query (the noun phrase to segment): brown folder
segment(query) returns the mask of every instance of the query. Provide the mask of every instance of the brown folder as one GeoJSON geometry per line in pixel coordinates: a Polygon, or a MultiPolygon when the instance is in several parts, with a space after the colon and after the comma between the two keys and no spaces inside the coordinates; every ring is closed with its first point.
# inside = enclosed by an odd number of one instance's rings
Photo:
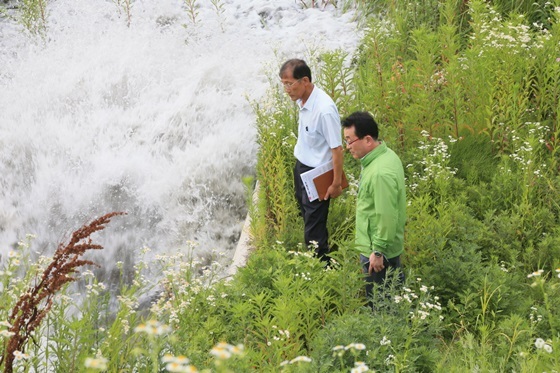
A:
{"type": "MultiPolygon", "coordinates": [[[[334,170],[332,169],[314,178],[313,181],[319,196],[319,200],[323,200],[330,185],[332,184],[334,176],[334,170]]],[[[342,171],[342,183],[341,185],[343,189],[348,188],[348,182],[344,171],[342,171]]]]}

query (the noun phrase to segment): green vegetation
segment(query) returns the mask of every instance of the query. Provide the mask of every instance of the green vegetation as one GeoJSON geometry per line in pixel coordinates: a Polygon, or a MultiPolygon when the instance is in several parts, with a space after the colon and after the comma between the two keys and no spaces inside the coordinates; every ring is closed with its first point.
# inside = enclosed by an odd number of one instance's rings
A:
{"type": "MultiPolygon", "coordinates": [[[[336,266],[326,270],[302,245],[302,226],[292,194],[292,148],[295,143],[297,110],[277,85],[264,100],[255,103],[259,148],[257,172],[259,200],[251,209],[255,250],[244,268],[227,281],[218,280],[219,265],[199,263],[190,256],[193,246],[171,257],[158,257],[152,264],[164,272],[159,295],[149,311],[136,311],[147,290],[140,261],[133,282],[123,282],[117,304],[112,303],[106,290],[89,275],[82,276],[86,284],[83,301],[72,301],[70,288],[63,292],[26,347],[15,356],[16,371],[65,371],[69,369],[154,372],[167,371],[349,372],[372,370],[394,372],[482,371],[550,372],[560,367],[560,131],[558,119],[560,112],[560,2],[462,1],[382,1],[360,2],[360,9],[371,13],[363,41],[355,57],[339,51],[321,55],[317,80],[335,99],[343,116],[355,110],[370,110],[381,125],[382,138],[400,155],[405,165],[409,200],[404,261],[408,279],[403,289],[392,289],[390,298],[376,296],[377,312],[365,308],[358,256],[352,249],[354,207],[359,168],[349,156],[344,162],[351,186],[333,203],[329,222],[336,266]]],[[[9,312],[48,260],[32,265],[26,259],[29,242],[12,253],[0,275],[0,340],[5,350],[11,331],[9,312]],[[22,279],[14,274],[27,273],[22,279]]]]}
{"type": "Polygon", "coordinates": [[[0,5],[0,17],[5,17],[20,24],[24,29],[27,32],[33,37],[38,36],[44,37],[46,35],[48,24],[48,12],[47,7],[50,0],[22,0],[17,2],[17,12],[12,14],[2,5],[0,5]]]}

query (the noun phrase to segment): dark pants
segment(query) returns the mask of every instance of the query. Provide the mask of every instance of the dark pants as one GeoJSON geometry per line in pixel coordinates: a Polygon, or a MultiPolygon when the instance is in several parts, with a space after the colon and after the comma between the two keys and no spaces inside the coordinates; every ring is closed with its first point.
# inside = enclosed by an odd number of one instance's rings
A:
{"type": "Polygon", "coordinates": [[[380,289],[382,291],[386,284],[385,283],[388,269],[391,268],[391,273],[396,272],[397,280],[400,286],[404,283],[405,277],[404,273],[401,269],[400,255],[396,257],[389,259],[384,258],[384,269],[379,272],[372,271],[371,276],[369,273],[369,257],[360,254],[360,260],[366,283],[366,295],[369,305],[373,307],[373,304],[371,300],[373,295],[373,290],[374,284],[382,285],[380,289]]]}
{"type": "Polygon", "coordinates": [[[297,160],[294,170],[294,178],[295,196],[299,206],[304,222],[304,238],[306,245],[310,245],[312,241],[316,241],[318,245],[316,253],[319,258],[324,261],[330,261],[327,255],[329,251],[328,240],[327,221],[330,199],[323,201],[316,200],[310,201],[300,176],[303,173],[312,169],[312,167],[306,166],[297,160]]]}

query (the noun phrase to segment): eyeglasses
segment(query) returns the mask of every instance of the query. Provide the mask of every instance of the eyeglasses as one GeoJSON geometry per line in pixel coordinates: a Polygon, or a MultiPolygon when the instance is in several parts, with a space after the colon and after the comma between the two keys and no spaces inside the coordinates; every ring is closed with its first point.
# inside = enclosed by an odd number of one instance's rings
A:
{"type": "Polygon", "coordinates": [[[351,145],[355,142],[362,139],[358,138],[357,138],[351,141],[344,140],[344,141],[346,145],[346,147],[350,146],[351,145]]]}
{"type": "Polygon", "coordinates": [[[284,82],[280,83],[282,84],[284,89],[291,89],[293,85],[300,81],[303,78],[299,78],[301,79],[298,79],[292,82],[284,82]]]}

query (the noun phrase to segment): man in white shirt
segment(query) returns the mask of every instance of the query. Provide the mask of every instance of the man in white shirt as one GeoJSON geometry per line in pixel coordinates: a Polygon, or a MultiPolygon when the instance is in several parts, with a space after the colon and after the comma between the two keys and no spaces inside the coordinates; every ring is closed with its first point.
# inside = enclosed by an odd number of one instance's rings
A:
{"type": "Polygon", "coordinates": [[[328,262],[329,258],[327,255],[329,251],[328,240],[327,221],[330,198],[335,198],[342,194],[342,180],[343,154],[340,117],[335,104],[329,95],[312,83],[311,71],[304,60],[292,59],[285,62],[282,66],[279,73],[284,89],[291,99],[297,103],[299,110],[298,137],[294,152],[297,161],[294,170],[295,195],[303,217],[305,227],[304,236],[307,246],[315,241],[318,246],[316,252],[320,259],[328,262]],[[304,172],[314,168],[331,160],[333,161],[334,178],[323,200],[310,202],[300,176],[304,172]]]}

